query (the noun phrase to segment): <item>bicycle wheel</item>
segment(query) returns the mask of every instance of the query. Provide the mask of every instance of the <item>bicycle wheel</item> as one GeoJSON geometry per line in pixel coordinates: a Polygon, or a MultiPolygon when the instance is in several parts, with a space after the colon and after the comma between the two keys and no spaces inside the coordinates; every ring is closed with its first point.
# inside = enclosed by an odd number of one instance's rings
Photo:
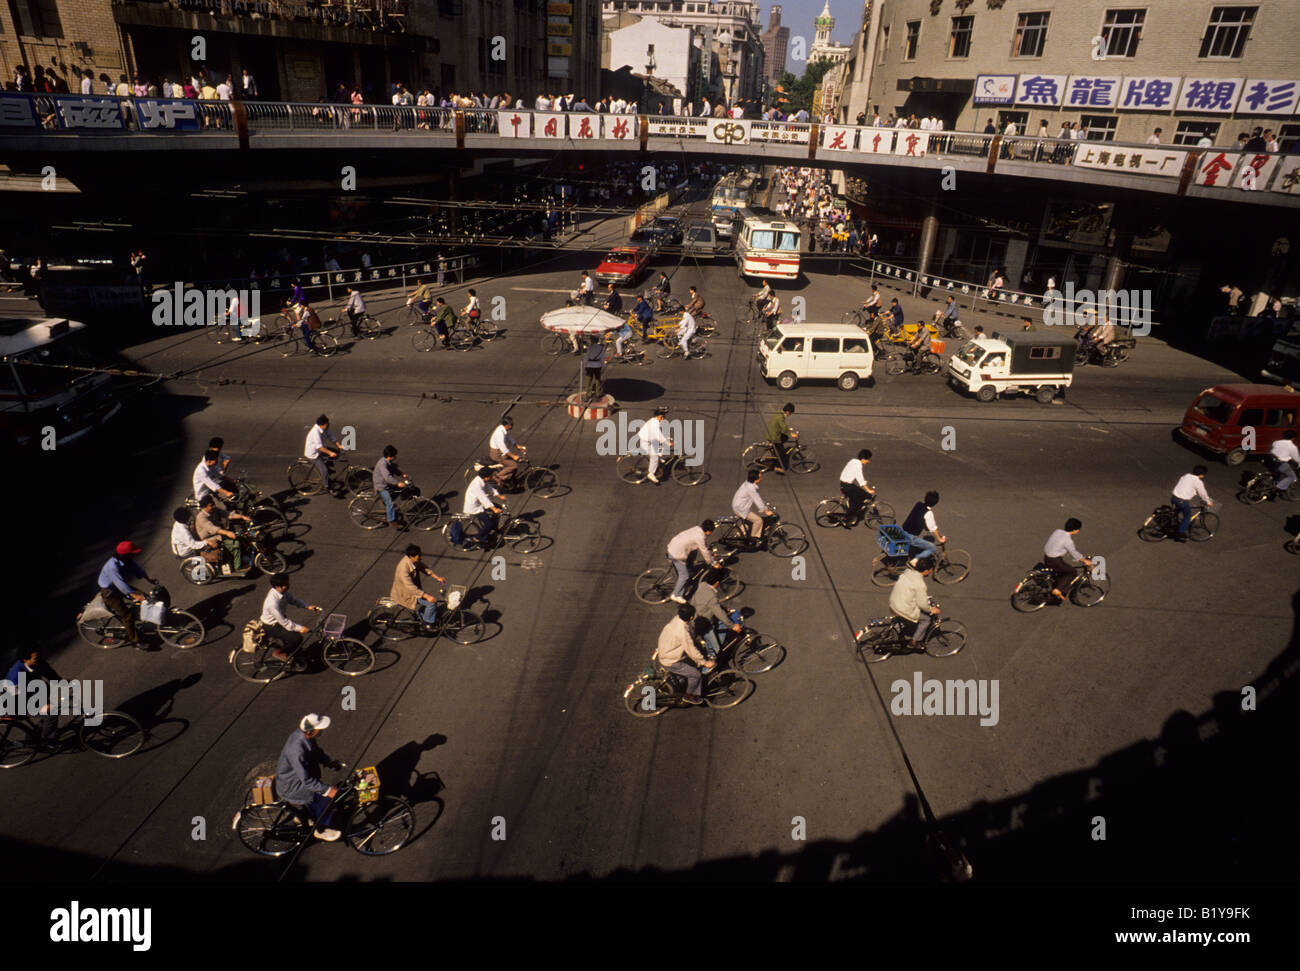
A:
{"type": "Polygon", "coordinates": [[[365,314],[358,319],[356,327],[358,338],[363,338],[372,340],[380,336],[382,329],[379,321],[367,314],[365,314]]]}
{"type": "Polygon", "coordinates": [[[529,530],[516,538],[509,539],[513,549],[526,554],[535,552],[543,547],[547,541],[540,533],[540,529],[534,524],[530,524],[529,530]]]}
{"type": "Polygon", "coordinates": [[[734,707],[746,699],[754,690],[754,682],[740,670],[733,667],[715,671],[702,688],[702,694],[705,702],[710,708],[721,709],[734,707]]]}
{"type": "Polygon", "coordinates": [[[805,551],[809,544],[802,528],[792,523],[781,523],[767,534],[767,550],[773,555],[784,558],[793,557],[805,551]]]}
{"type": "Polygon", "coordinates": [[[87,621],[78,621],[78,631],[84,641],[92,646],[107,649],[112,649],[120,647],[127,643],[126,631],[122,621],[113,614],[108,617],[87,621]]]}
{"type": "Polygon", "coordinates": [[[401,607],[381,604],[376,604],[367,615],[367,623],[373,631],[386,640],[405,640],[415,635],[414,621],[407,610],[401,607]]]}
{"type": "Polygon", "coordinates": [[[349,464],[344,472],[344,482],[346,490],[359,494],[368,491],[372,491],[373,481],[373,474],[371,469],[349,464]]]}
{"type": "Polygon", "coordinates": [[[729,572],[726,577],[722,580],[717,589],[717,595],[720,603],[730,601],[740,594],[744,588],[744,583],[733,574],[729,572]]]}
{"type": "Polygon", "coordinates": [[[427,324],[426,314],[422,312],[413,304],[408,304],[405,308],[405,313],[401,315],[401,319],[408,325],[415,325],[423,323],[427,324]]]}
{"type": "Polygon", "coordinates": [[[768,672],[778,665],[786,656],[786,648],[781,644],[763,635],[756,634],[751,636],[748,644],[735,655],[734,664],[747,675],[755,675],[768,672]]]}
{"type": "Polygon", "coordinates": [[[525,477],[525,485],[539,497],[545,499],[552,498],[560,492],[557,475],[551,470],[546,468],[532,468],[525,477]]]}
{"type": "Polygon", "coordinates": [[[365,855],[378,856],[390,854],[400,849],[410,840],[415,828],[415,812],[406,800],[397,796],[382,794],[374,802],[360,805],[352,812],[343,837],[351,848],[365,855]]]}
{"type": "Polygon", "coordinates": [[[314,463],[303,458],[296,461],[287,471],[289,484],[299,495],[306,496],[316,495],[323,492],[323,485],[320,474],[314,463]]]}
{"type": "Polygon", "coordinates": [[[1241,502],[1248,504],[1257,504],[1266,500],[1272,488],[1271,482],[1267,478],[1259,477],[1250,481],[1245,488],[1238,492],[1237,497],[1241,502]]]}
{"type": "Polygon", "coordinates": [[[288,566],[288,562],[285,556],[274,550],[254,553],[253,564],[258,570],[267,576],[286,571],[288,566]]]}
{"type": "Polygon", "coordinates": [[[885,369],[887,374],[896,376],[902,374],[906,370],[907,364],[903,357],[896,355],[891,355],[885,359],[885,369]]]}
{"type": "Polygon", "coordinates": [[[411,343],[414,350],[421,353],[431,351],[438,345],[438,336],[435,330],[429,326],[419,326],[411,336],[411,343]]]}
{"type": "Polygon", "coordinates": [[[890,557],[883,553],[877,555],[873,560],[871,566],[871,579],[874,585],[881,587],[892,587],[902,572],[902,566],[898,565],[899,557],[890,557]]]}
{"type": "Polygon", "coordinates": [[[337,339],[331,334],[326,331],[322,330],[314,333],[313,342],[321,355],[327,357],[335,353],[338,349],[339,345],[337,339]]]}
{"type": "Polygon", "coordinates": [[[206,633],[205,627],[197,617],[187,611],[171,608],[167,612],[163,623],[157,626],[157,633],[166,644],[174,648],[185,649],[196,647],[202,644],[206,633]]]}
{"type": "Polygon", "coordinates": [[[425,531],[430,531],[436,528],[441,518],[442,511],[440,505],[430,497],[417,497],[403,508],[399,510],[409,528],[425,531]]]}
{"type": "Polygon", "coordinates": [[[892,629],[886,626],[868,629],[858,641],[857,650],[864,663],[877,663],[887,660],[892,656],[894,643],[892,629]]]}
{"type": "Polygon", "coordinates": [[[285,804],[244,806],[236,818],[235,829],[239,840],[251,851],[265,856],[278,857],[295,850],[309,835],[309,827],[294,809],[285,804]]]}
{"type": "Polygon", "coordinates": [[[385,504],[379,495],[370,490],[365,490],[353,498],[348,505],[349,516],[356,526],[368,530],[373,530],[381,528],[387,525],[387,516],[385,504]]]}
{"type": "Polygon", "coordinates": [[[1105,579],[1099,579],[1088,576],[1073,585],[1069,591],[1069,596],[1072,602],[1081,607],[1089,607],[1098,605],[1104,599],[1110,588],[1109,574],[1105,579]]]}
{"type": "Polygon", "coordinates": [[[642,572],[634,582],[634,591],[637,598],[645,604],[658,605],[667,602],[676,584],[676,570],[672,568],[653,568],[642,572]]]}
{"type": "Polygon", "coordinates": [[[480,318],[474,328],[474,333],[477,338],[484,342],[489,342],[502,336],[502,331],[498,329],[489,321],[485,318],[480,318]]]}
{"type": "Polygon", "coordinates": [[[674,462],[671,473],[673,479],[684,487],[692,487],[697,486],[704,482],[708,477],[701,464],[694,466],[687,465],[685,458],[678,456],[674,462]]]}
{"type": "Polygon", "coordinates": [[[36,737],[26,724],[14,718],[7,718],[0,722],[0,769],[18,768],[30,761],[36,754],[36,737]]]}
{"type": "Polygon", "coordinates": [[[619,457],[616,462],[616,473],[624,481],[635,484],[645,481],[649,469],[648,456],[640,454],[626,454],[619,457]]]}
{"type": "Polygon", "coordinates": [[[807,474],[817,471],[821,465],[814,459],[810,450],[800,444],[790,451],[790,471],[796,474],[807,474]]]}
{"type": "Polygon", "coordinates": [[[670,706],[659,703],[659,699],[668,691],[665,679],[640,678],[625,689],[623,696],[626,709],[634,716],[648,718],[663,714],[670,706]]]}
{"type": "Polygon", "coordinates": [[[241,647],[233,648],[229,660],[235,672],[241,679],[253,683],[266,684],[278,679],[287,671],[289,661],[274,656],[274,647],[270,645],[260,645],[251,652],[244,652],[241,647]]]}
{"type": "Polygon", "coordinates": [[[919,370],[924,374],[935,374],[939,372],[942,366],[941,359],[936,355],[929,353],[922,360],[919,366],[919,370]]]}
{"type": "Polygon", "coordinates": [[[473,644],[482,640],[485,633],[485,624],[479,615],[471,610],[457,609],[448,613],[443,623],[443,632],[457,643],[464,644],[473,644]]]}
{"type": "Polygon", "coordinates": [[[656,344],[655,352],[657,357],[661,359],[668,359],[680,353],[680,346],[671,335],[666,337],[661,341],[656,344]]]}
{"type": "Polygon", "coordinates": [[[547,354],[553,356],[558,356],[572,350],[572,346],[565,335],[557,333],[549,333],[541,339],[542,350],[547,354]]]}
{"type": "Polygon", "coordinates": [[[708,356],[708,341],[703,337],[697,334],[692,336],[688,341],[688,348],[690,356],[694,358],[698,358],[708,356]]]}
{"type": "Polygon", "coordinates": [[[209,338],[213,343],[220,344],[227,342],[234,336],[234,329],[227,323],[212,322],[207,325],[206,329],[209,338]]]}
{"type": "Polygon", "coordinates": [[[1292,539],[1294,540],[1288,540],[1284,545],[1284,549],[1291,554],[1300,554],[1300,540],[1292,539]]]}
{"type": "Polygon", "coordinates": [[[847,513],[846,503],[842,499],[832,497],[821,500],[816,508],[814,515],[814,521],[817,526],[825,528],[839,527],[844,524],[847,513]]]}
{"type": "Polygon", "coordinates": [[[942,553],[939,563],[935,568],[933,574],[935,581],[941,584],[953,584],[958,583],[965,579],[968,574],[972,562],[970,554],[964,550],[946,550],[942,553]]]}
{"type": "Polygon", "coordinates": [[[374,665],[374,652],[366,645],[358,639],[344,637],[325,641],[322,650],[322,657],[326,665],[338,673],[350,677],[357,677],[370,671],[374,665]]]}
{"type": "Polygon", "coordinates": [[[449,333],[448,342],[451,349],[461,351],[469,350],[476,342],[476,335],[471,331],[462,327],[457,327],[449,333]]]}
{"type": "Polygon", "coordinates": [[[1032,612],[1045,607],[1051,596],[1051,590],[1050,581],[1035,577],[1026,577],[1014,590],[1011,599],[1012,606],[1017,610],[1023,612],[1032,612]]]}
{"type": "Polygon", "coordinates": [[[1155,514],[1151,514],[1140,528],[1138,532],[1140,539],[1147,542],[1159,542],[1166,538],[1166,533],[1163,524],[1155,514]]]}
{"type": "Polygon", "coordinates": [[[940,620],[929,633],[924,643],[925,654],[935,657],[946,657],[954,655],[963,649],[967,640],[967,633],[965,625],[957,621],[950,620],[945,618],[940,620]]]}
{"type": "Polygon", "coordinates": [[[288,527],[288,522],[285,516],[274,506],[260,505],[253,508],[249,513],[252,528],[256,529],[268,535],[273,535],[287,531],[288,527]]]}
{"type": "Polygon", "coordinates": [[[1202,511],[1193,517],[1189,525],[1189,538],[1196,542],[1203,542],[1214,536],[1218,530],[1220,522],[1219,515],[1210,511],[1202,511]]]}
{"type": "Polygon", "coordinates": [[[878,502],[869,502],[864,511],[864,522],[869,526],[876,526],[890,524],[894,524],[896,521],[894,509],[889,503],[878,502]]]}
{"type": "Polygon", "coordinates": [[[142,747],[144,740],[143,728],[136,719],[122,712],[108,711],[103,713],[101,723],[92,727],[83,721],[79,728],[79,738],[84,748],[106,758],[123,758],[135,753],[142,747]]]}

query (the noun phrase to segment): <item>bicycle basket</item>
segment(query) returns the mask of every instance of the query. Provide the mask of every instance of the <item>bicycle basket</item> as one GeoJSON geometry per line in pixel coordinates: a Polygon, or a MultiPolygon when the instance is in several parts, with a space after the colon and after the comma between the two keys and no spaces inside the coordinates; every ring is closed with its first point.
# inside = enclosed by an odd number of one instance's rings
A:
{"type": "Polygon", "coordinates": [[[941,357],[945,353],[946,347],[946,342],[941,340],[931,339],[930,342],[930,351],[934,354],[941,357]]]}
{"type": "Polygon", "coordinates": [[[380,783],[376,767],[367,767],[359,770],[359,777],[356,787],[357,800],[359,804],[365,804],[377,801],[380,794],[380,783]]]}
{"type": "Polygon", "coordinates": [[[887,556],[902,556],[908,553],[910,545],[910,540],[907,534],[898,525],[880,525],[878,533],[878,544],[887,556]]]}
{"type": "Polygon", "coordinates": [[[329,637],[336,639],[342,637],[345,628],[347,623],[347,615],[336,613],[331,613],[326,619],[322,629],[324,634],[329,637]]]}
{"type": "Polygon", "coordinates": [[[448,609],[453,610],[457,608],[464,600],[467,593],[467,587],[459,585],[452,585],[448,587],[447,603],[448,609]]]}

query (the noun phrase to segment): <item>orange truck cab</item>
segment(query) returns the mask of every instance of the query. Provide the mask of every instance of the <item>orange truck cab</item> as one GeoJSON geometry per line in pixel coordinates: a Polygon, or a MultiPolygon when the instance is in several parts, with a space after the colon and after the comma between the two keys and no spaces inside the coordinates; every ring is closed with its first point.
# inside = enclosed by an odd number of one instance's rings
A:
{"type": "Polygon", "coordinates": [[[1249,384],[1225,384],[1212,387],[1200,393],[1186,412],[1177,434],[1185,443],[1220,456],[1230,466],[1240,465],[1249,454],[1256,455],[1267,453],[1273,444],[1288,429],[1300,434],[1300,395],[1271,385],[1249,384]],[[1253,448],[1242,447],[1247,428],[1254,429],[1253,448]]]}

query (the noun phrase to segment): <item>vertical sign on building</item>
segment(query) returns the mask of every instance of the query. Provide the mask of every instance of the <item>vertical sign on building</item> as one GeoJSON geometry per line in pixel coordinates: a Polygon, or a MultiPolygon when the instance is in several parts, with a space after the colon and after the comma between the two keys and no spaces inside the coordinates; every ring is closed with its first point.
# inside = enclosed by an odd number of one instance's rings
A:
{"type": "Polygon", "coordinates": [[[573,4],[566,2],[547,2],[547,71],[549,78],[566,79],[571,78],[570,61],[574,33],[573,12],[573,4]]]}

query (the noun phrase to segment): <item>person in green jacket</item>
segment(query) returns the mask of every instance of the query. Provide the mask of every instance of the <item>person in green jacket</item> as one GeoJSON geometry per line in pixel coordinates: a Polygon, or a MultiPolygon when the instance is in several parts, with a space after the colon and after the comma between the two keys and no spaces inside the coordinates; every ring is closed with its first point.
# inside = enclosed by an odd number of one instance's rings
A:
{"type": "Polygon", "coordinates": [[[781,465],[773,471],[783,475],[789,467],[789,456],[787,442],[792,442],[797,439],[798,433],[790,427],[788,419],[795,411],[795,406],[791,403],[787,402],[783,407],[781,412],[770,417],[767,423],[767,439],[773,446],[781,465]]]}

